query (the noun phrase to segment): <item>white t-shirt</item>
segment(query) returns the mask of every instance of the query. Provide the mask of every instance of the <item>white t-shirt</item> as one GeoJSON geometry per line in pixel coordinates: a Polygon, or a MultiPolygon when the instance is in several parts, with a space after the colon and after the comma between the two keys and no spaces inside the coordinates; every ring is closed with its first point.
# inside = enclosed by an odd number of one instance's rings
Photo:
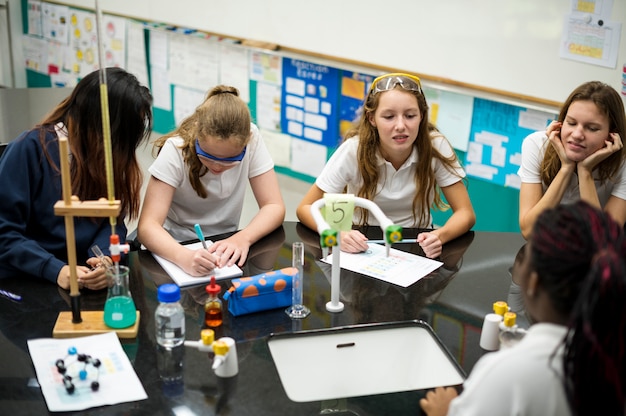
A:
{"type": "MultiPolygon", "coordinates": [[[[417,151],[414,147],[411,155],[397,171],[391,163],[385,160],[382,156],[378,155],[378,163],[380,175],[375,196],[373,200],[393,223],[405,227],[425,228],[432,226],[432,219],[429,211],[427,218],[428,222],[424,224],[415,224],[412,213],[412,204],[416,189],[414,180],[415,168],[418,161],[417,151]]],[[[358,168],[357,153],[359,138],[355,136],[342,143],[328,161],[316,181],[316,185],[326,193],[343,193],[347,185],[347,193],[357,195],[363,181],[358,168]]],[[[456,174],[452,173],[443,165],[439,159],[433,158],[432,165],[437,185],[442,188],[453,184],[465,178],[465,173],[458,162],[455,169],[456,174]]],[[[454,151],[446,139],[442,135],[437,135],[432,138],[432,144],[445,158],[453,155],[454,151]]],[[[371,225],[379,225],[374,215],[369,215],[368,220],[371,225]]],[[[360,215],[355,212],[353,223],[360,223],[360,215]]],[[[435,195],[431,192],[428,203],[431,207],[435,195]]],[[[419,211],[416,217],[420,218],[419,211]]]]}
{"type": "Polygon", "coordinates": [[[208,236],[237,230],[242,210],[246,187],[249,180],[274,168],[274,164],[257,128],[253,123],[251,129],[253,134],[248,144],[246,153],[240,164],[217,175],[209,172],[199,179],[209,194],[206,199],[201,198],[192,187],[188,175],[188,168],[184,161],[181,147],[185,141],[179,137],[171,137],[165,143],[158,156],[149,169],[151,175],[175,188],[173,197],[164,227],[178,242],[197,238],[194,229],[194,224],[200,224],[204,234],[208,236]]]}
{"type": "MultiPolygon", "coordinates": [[[[518,171],[518,175],[523,183],[542,183],[543,191],[547,191],[547,186],[541,182],[540,169],[547,147],[550,143],[544,131],[540,131],[531,134],[526,137],[522,144],[522,160],[521,165],[518,171]]],[[[596,187],[600,203],[604,207],[610,196],[613,195],[619,198],[626,200],[626,164],[624,164],[621,169],[612,180],[608,180],[601,184],[597,179],[597,171],[593,171],[593,175],[596,180],[596,187]]],[[[573,174],[561,201],[562,204],[575,202],[580,200],[580,192],[577,175],[573,174]]]]}
{"type": "Polygon", "coordinates": [[[464,392],[451,402],[447,416],[461,415],[468,416],[498,415],[502,416],[571,415],[561,379],[563,350],[560,345],[567,330],[564,326],[546,323],[538,323],[531,326],[524,338],[514,347],[487,354],[477,362],[464,384],[464,392]],[[555,349],[557,353],[553,356],[555,349]]]}

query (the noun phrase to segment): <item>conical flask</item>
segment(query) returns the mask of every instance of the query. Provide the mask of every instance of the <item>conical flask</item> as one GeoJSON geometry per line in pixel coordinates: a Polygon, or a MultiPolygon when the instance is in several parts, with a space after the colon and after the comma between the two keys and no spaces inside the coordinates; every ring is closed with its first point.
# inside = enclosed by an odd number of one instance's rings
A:
{"type": "Polygon", "coordinates": [[[104,321],[107,326],[117,329],[126,328],[133,325],[136,321],[136,308],[129,290],[129,268],[121,265],[115,265],[106,269],[106,273],[108,284],[108,293],[104,308],[104,321]]]}

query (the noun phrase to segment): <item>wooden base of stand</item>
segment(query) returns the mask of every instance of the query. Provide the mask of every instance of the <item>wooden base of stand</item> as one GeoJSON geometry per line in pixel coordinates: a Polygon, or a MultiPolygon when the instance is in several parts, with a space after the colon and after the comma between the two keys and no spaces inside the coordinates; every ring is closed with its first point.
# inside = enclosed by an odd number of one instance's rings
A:
{"type": "Polygon", "coordinates": [[[116,329],[108,327],[104,322],[104,311],[81,311],[82,323],[72,323],[72,312],[61,312],[58,317],[53,330],[52,338],[71,338],[99,334],[113,331],[117,333],[118,337],[123,339],[134,338],[137,336],[140,319],[140,312],[136,311],[136,323],[128,328],[116,329]]]}

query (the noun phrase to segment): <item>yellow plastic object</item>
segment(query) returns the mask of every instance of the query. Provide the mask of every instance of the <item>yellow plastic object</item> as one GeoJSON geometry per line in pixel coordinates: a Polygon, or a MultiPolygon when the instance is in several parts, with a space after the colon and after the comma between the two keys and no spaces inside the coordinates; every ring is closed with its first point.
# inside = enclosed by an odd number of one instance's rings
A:
{"type": "Polygon", "coordinates": [[[205,329],[201,331],[201,339],[203,344],[206,345],[211,345],[214,341],[214,337],[215,335],[213,330],[211,329],[205,329]]]}
{"type": "Polygon", "coordinates": [[[217,340],[213,345],[213,350],[216,355],[225,355],[229,352],[229,348],[226,342],[219,340],[217,340]]]}
{"type": "Polygon", "coordinates": [[[493,304],[493,309],[496,314],[503,316],[508,312],[508,306],[506,302],[502,301],[498,301],[493,304]]]}
{"type": "Polygon", "coordinates": [[[515,326],[516,322],[516,313],[512,312],[506,312],[503,317],[503,322],[504,326],[511,328],[515,326]]]}

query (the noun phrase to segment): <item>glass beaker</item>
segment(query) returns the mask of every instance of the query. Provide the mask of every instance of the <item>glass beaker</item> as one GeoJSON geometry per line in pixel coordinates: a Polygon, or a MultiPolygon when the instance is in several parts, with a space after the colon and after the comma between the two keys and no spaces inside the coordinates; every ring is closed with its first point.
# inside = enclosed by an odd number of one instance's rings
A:
{"type": "Polygon", "coordinates": [[[297,272],[292,281],[292,305],[285,310],[286,314],[291,318],[296,319],[304,318],[309,315],[310,311],[303,303],[303,285],[304,263],[304,246],[303,242],[294,242],[292,245],[292,267],[296,268],[297,272]]]}
{"type": "Polygon", "coordinates": [[[122,328],[126,328],[132,325],[136,322],[136,308],[129,290],[129,268],[121,265],[115,265],[106,269],[106,273],[108,284],[108,293],[104,308],[104,321],[107,326],[117,329],[122,328]]]}

